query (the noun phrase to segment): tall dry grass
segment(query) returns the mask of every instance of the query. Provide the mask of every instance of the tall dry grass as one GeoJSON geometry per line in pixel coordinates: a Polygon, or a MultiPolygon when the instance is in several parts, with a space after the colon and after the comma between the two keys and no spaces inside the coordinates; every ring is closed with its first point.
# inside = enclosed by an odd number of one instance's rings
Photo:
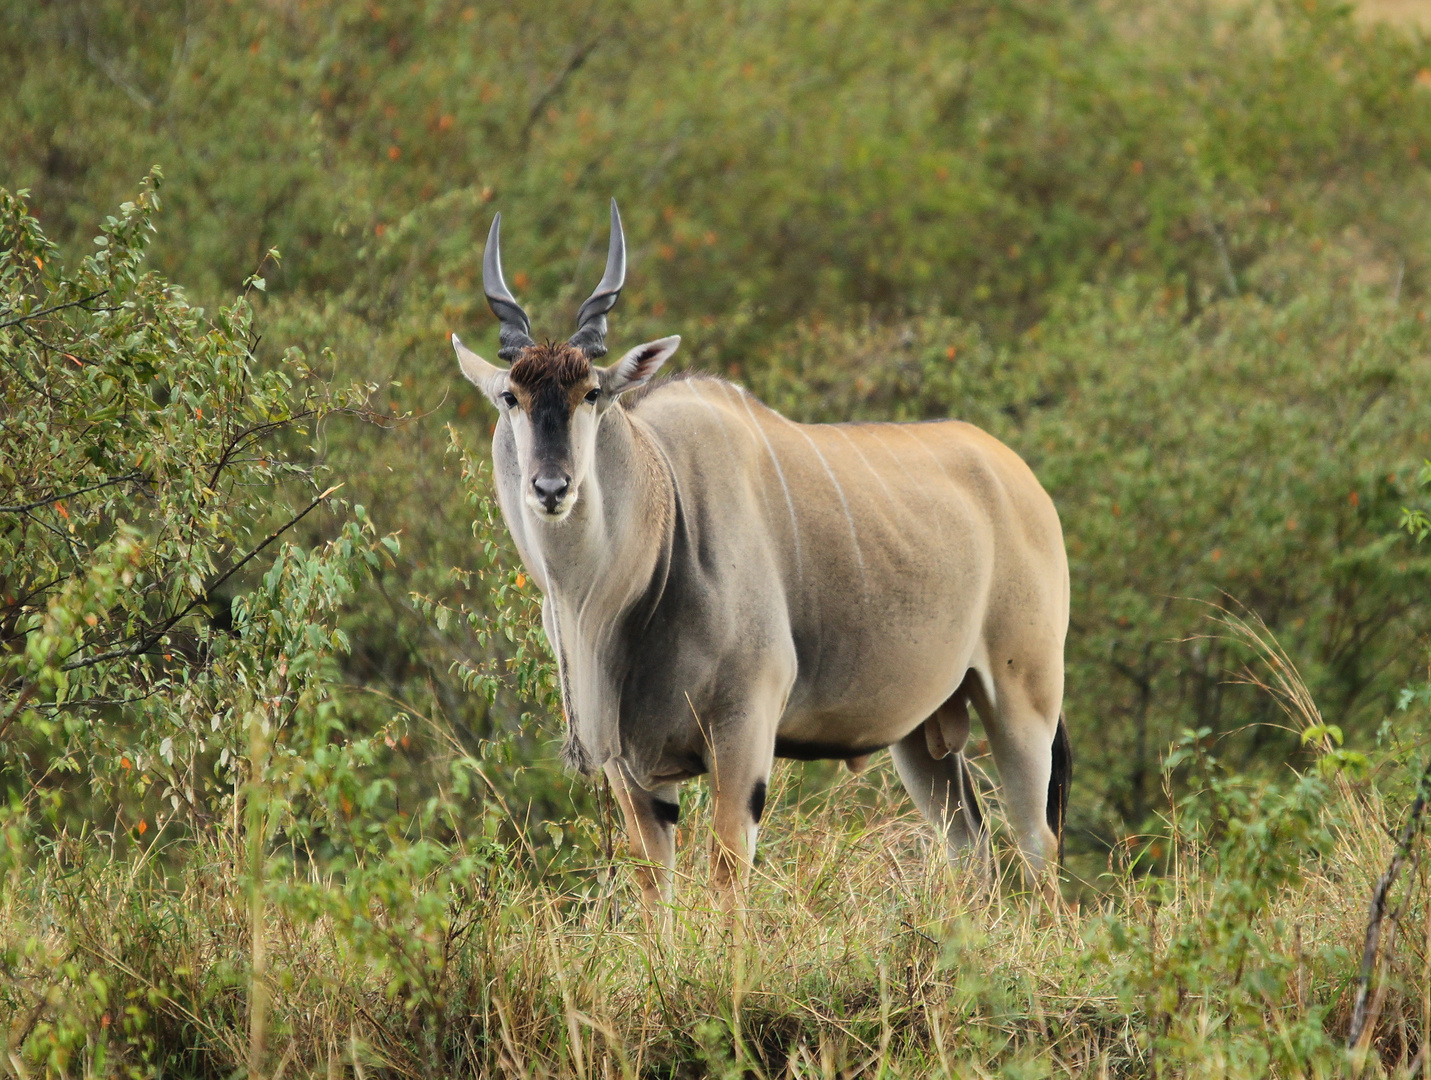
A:
{"type": "MultiPolygon", "coordinates": [[[[1394,753],[1368,775],[1331,768],[1309,826],[1281,852],[1265,831],[1302,804],[1211,770],[1203,797],[1170,802],[1163,835],[1128,839],[1097,870],[1065,884],[1069,903],[1055,913],[1027,901],[1010,874],[992,900],[970,873],[951,869],[886,764],[861,777],[787,764],[778,768],[744,928],[727,923],[706,890],[709,801],[702,787],[688,800],[681,826],[676,931],[669,941],[645,928],[624,874],[591,843],[587,865],[542,873],[552,840],[519,818],[507,820],[502,860],[444,897],[440,918],[423,917],[421,871],[368,896],[358,912],[316,908],[294,897],[343,893],[348,884],[286,862],[269,866],[259,942],[240,819],[184,848],[109,859],[62,835],[28,881],[10,881],[0,914],[10,999],[29,1002],[6,1019],[8,1072],[20,1078],[47,1074],[46,1063],[20,1048],[82,995],[90,972],[108,973],[110,995],[60,1069],[47,1073],[225,1076],[817,1077],[1342,1075],[1351,1068],[1338,1042],[1347,1025],[1371,883],[1390,859],[1403,802],[1394,753]],[[265,1017],[254,1024],[254,971],[260,973],[265,1017]]],[[[1426,868],[1418,862],[1393,900],[1393,926],[1376,979],[1382,996],[1367,1075],[1413,1076],[1422,1069],[1421,1033],[1428,1029],[1431,920],[1426,868]]],[[[1290,663],[1260,625],[1233,619],[1227,629],[1259,652],[1251,677],[1279,696],[1292,723],[1315,733],[1326,728],[1290,663]]]]}

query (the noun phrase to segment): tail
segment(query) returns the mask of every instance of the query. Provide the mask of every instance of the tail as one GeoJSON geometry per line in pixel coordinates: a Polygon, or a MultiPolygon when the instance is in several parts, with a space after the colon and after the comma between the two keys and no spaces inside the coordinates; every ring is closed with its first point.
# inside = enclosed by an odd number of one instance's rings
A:
{"type": "Polygon", "coordinates": [[[1061,712],[1052,747],[1052,768],[1049,785],[1046,814],[1049,827],[1057,838],[1059,864],[1064,862],[1064,834],[1073,763],[1072,750],[1064,717],[1061,712]]]}

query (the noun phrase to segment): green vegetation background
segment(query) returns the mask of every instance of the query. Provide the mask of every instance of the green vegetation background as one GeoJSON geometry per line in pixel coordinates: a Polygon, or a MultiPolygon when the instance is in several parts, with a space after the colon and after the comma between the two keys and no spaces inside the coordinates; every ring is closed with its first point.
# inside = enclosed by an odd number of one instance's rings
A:
{"type": "MultiPolygon", "coordinates": [[[[39,260],[78,267],[113,207],[134,198],[152,165],[163,169],[162,210],[141,199],[133,258],[185,288],[154,302],[216,311],[246,292],[217,356],[254,334],[249,379],[284,378],[308,388],[284,417],[310,426],[280,435],[231,495],[234,535],[213,537],[213,561],[192,586],[209,629],[240,619],[269,557],[210,589],[225,561],[336,483],[344,488],[293,530],[303,547],[340,536],[374,554],[336,618],[314,746],[359,737],[386,786],[369,793],[374,820],[420,804],[437,783],[413,717],[440,717],[467,750],[499,744],[496,787],[554,829],[597,798],[555,765],[560,729],[530,618],[532,597],[488,508],[473,505],[492,415],[458,373],[445,335],[454,330],[490,358],[496,331],[480,292],[480,249],[493,211],[504,212],[507,275],[541,335],[564,336],[601,268],[608,196],[623,207],[632,271],[609,334],[615,349],[670,332],[684,336],[674,363],[729,376],[798,420],[966,418],[1024,454],[1058,503],[1074,578],[1066,705],[1077,761],[1069,849],[1088,875],[1164,811],[1162,756],[1185,729],[1220,737],[1222,760],[1251,773],[1309,762],[1272,698],[1239,682],[1248,649],[1208,631],[1210,610],[1254,611],[1296,662],[1325,716],[1365,749],[1425,664],[1429,560],[1397,528],[1431,441],[1431,43],[1410,31],[1356,21],[1345,6],[1316,0],[1249,4],[1115,0],[728,3],[200,2],[45,4],[0,0],[0,188],[22,190],[53,251],[31,236],[39,260]],[[372,384],[367,396],[333,396],[328,385],[372,384]]],[[[12,650],[70,573],[58,555],[49,592],[14,588],[42,530],[67,530],[52,506],[9,533],[3,623],[12,650]]],[[[74,732],[45,727],[11,740],[2,778],[12,794],[52,789],[79,806],[78,781],[53,770],[74,732]]],[[[0,470],[7,504],[62,487],[96,462],[38,457],[27,429],[0,470]]],[[[147,744],[140,711],[109,708],[119,730],[104,751],[116,777],[147,744]]],[[[202,397],[156,400],[173,422],[203,428],[202,397]]],[[[133,819],[158,823],[159,785],[122,795],[133,819]]],[[[113,554],[112,509],[94,518],[95,547],[113,554]]],[[[72,434],[108,390],[73,398],[72,434]]],[[[127,392],[169,380],[160,361],[127,392]]],[[[7,401],[26,393],[10,366],[7,401]]]]}

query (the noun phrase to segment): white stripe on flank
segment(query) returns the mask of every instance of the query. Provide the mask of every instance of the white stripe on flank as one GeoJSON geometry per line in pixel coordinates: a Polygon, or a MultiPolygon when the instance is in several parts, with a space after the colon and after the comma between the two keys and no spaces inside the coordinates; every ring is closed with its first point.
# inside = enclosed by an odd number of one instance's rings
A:
{"type": "Polygon", "coordinates": [[[934,462],[946,479],[957,489],[958,486],[950,476],[939,458],[920,440],[909,431],[907,427],[900,425],[898,429],[921,448],[934,462]]]}
{"type": "Polygon", "coordinates": [[[734,391],[744,407],[752,426],[763,441],[778,476],[788,508],[791,521],[797,575],[802,575],[802,558],[798,523],[792,497],[782,469],[770,442],[750,408],[749,401],[743,389],[738,388],[722,383],[722,387],[734,391]]]}
{"type": "Polygon", "coordinates": [[[861,575],[862,589],[865,585],[865,567],[859,542],[857,537],[855,523],[842,488],[824,456],[814,441],[802,427],[777,413],[778,417],[805,438],[823,467],[839,498],[846,518],[861,575]]]}
{"type": "Polygon", "coordinates": [[[867,469],[874,477],[884,491],[887,498],[898,508],[899,504],[893,493],[878,472],[874,469],[856,443],[841,426],[832,425],[833,429],[842,436],[858,456],[867,469]]]}
{"type": "MultiPolygon", "coordinates": [[[[695,397],[715,418],[720,427],[722,436],[733,462],[736,454],[735,447],[731,439],[726,416],[705,398],[704,394],[699,389],[695,380],[691,380],[684,383],[695,397]]],[[[759,485],[762,502],[768,515],[770,511],[770,499],[765,484],[759,485]]]]}
{"type": "Polygon", "coordinates": [[[872,428],[871,434],[876,437],[881,445],[909,480],[917,485],[918,481],[909,471],[902,458],[891,449],[884,437],[884,431],[885,427],[898,426],[891,424],[880,424],[872,428]]]}
{"type": "MultiPolygon", "coordinates": [[[[912,440],[932,458],[943,473],[952,482],[942,464],[923,442],[904,425],[898,424],[882,424],[871,433],[877,437],[880,443],[917,490],[921,483],[910,471],[899,454],[892,449],[884,437],[884,429],[893,428],[912,440]]],[[[930,514],[941,542],[945,539],[945,523],[941,514],[935,512],[930,514]]]]}
{"type": "Polygon", "coordinates": [[[720,427],[723,438],[733,458],[735,452],[733,444],[730,439],[725,417],[708,401],[698,387],[696,379],[686,381],[685,385],[696,398],[715,418],[720,427]]]}

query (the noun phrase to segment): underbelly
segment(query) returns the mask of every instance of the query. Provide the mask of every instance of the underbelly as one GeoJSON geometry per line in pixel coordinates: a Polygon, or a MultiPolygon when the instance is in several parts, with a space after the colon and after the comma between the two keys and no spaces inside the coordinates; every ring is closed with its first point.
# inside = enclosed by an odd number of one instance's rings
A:
{"type": "Polygon", "coordinates": [[[846,760],[867,755],[885,748],[890,743],[882,741],[872,744],[851,745],[845,742],[793,740],[777,736],[774,753],[776,757],[804,761],[831,760],[846,760]]]}
{"type": "Polygon", "coordinates": [[[938,708],[955,688],[941,685],[937,688],[862,703],[852,708],[851,703],[820,710],[787,711],[776,732],[775,756],[803,760],[846,759],[882,749],[904,738],[938,708]]]}
{"type": "Polygon", "coordinates": [[[954,693],[969,668],[968,650],[949,649],[941,657],[918,660],[906,654],[902,662],[863,671],[851,681],[821,679],[816,685],[796,686],[776,729],[776,756],[808,760],[853,757],[897,743],[930,716],[954,693]]]}

